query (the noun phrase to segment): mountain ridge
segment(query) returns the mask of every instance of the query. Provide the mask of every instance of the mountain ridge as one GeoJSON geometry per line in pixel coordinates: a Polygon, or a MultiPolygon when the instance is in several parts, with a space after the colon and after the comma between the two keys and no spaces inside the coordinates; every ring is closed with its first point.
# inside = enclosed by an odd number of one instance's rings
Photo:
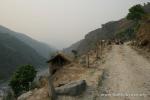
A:
{"type": "Polygon", "coordinates": [[[15,32],[3,26],[0,26],[0,79],[4,79],[5,80],[9,79],[12,74],[16,69],[18,67],[23,65],[30,64],[34,66],[37,70],[46,68],[47,65],[46,62],[50,56],[50,55],[56,50],[52,48],[48,46],[48,45],[33,39],[28,36],[24,35],[25,34],[15,32]],[[42,53],[43,51],[43,55],[42,53]]]}
{"type": "Polygon", "coordinates": [[[45,58],[48,59],[52,53],[53,53],[57,50],[55,48],[47,44],[34,39],[22,33],[16,32],[9,29],[1,25],[0,26],[0,32],[7,33],[8,33],[14,36],[22,41],[33,48],[34,49],[41,55],[45,58]]]}

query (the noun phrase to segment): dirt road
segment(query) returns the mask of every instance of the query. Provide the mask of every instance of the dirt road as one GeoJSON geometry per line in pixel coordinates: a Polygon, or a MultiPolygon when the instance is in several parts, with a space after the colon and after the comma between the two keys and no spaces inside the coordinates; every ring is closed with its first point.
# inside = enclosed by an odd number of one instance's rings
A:
{"type": "Polygon", "coordinates": [[[129,46],[125,45],[120,45],[122,46],[117,45],[113,45],[112,50],[108,55],[106,62],[104,66],[104,78],[102,82],[102,86],[100,86],[100,96],[96,99],[99,100],[150,100],[150,61],[149,61],[142,56],[138,54],[135,50],[131,49],[129,46]]]}

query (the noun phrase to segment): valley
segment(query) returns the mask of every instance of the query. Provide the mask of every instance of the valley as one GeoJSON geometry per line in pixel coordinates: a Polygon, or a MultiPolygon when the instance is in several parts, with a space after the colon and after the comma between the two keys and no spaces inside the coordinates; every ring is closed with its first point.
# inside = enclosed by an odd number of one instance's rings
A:
{"type": "MultiPolygon", "coordinates": [[[[110,21],[104,24],[101,24],[101,27],[91,31],[84,36],[84,38],[74,43],[70,46],[65,48],[62,50],[58,50],[54,47],[48,44],[41,42],[30,37],[22,33],[16,32],[3,26],[0,26],[0,100],[150,100],[150,32],[150,2],[147,3],[134,5],[133,7],[129,8],[127,16],[118,20],[114,21],[110,21]]],[[[61,35],[57,36],[55,41],[58,41],[61,35]]],[[[67,37],[63,39],[71,39],[67,37]]],[[[55,32],[50,34],[55,35],[55,32]]],[[[56,43],[52,43],[55,45],[56,43]]]]}

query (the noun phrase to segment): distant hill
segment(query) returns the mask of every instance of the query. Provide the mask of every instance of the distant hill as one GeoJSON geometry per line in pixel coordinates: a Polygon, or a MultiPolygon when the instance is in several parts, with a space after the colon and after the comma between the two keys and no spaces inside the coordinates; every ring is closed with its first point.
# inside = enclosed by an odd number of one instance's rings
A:
{"type": "Polygon", "coordinates": [[[40,42],[29,37],[23,34],[17,33],[13,35],[17,36],[16,37],[25,43],[30,46],[34,49],[41,55],[47,59],[49,58],[51,54],[52,54],[57,50],[53,48],[55,47],[52,47],[47,44],[40,42]]]}
{"type": "Polygon", "coordinates": [[[51,54],[55,52],[56,50],[54,47],[50,46],[49,45],[38,41],[33,39],[30,37],[21,33],[15,32],[9,29],[2,26],[0,26],[0,32],[4,33],[8,33],[16,37],[25,43],[30,46],[34,49],[42,56],[47,59],[49,58],[51,54]]]}
{"type": "Polygon", "coordinates": [[[72,50],[76,50],[80,44],[81,43],[84,41],[82,40],[79,41],[73,44],[69,47],[64,49],[64,52],[67,54],[72,55],[72,50]]]}
{"type": "Polygon", "coordinates": [[[35,69],[38,69],[46,67],[46,62],[49,56],[53,53],[55,49],[52,48],[46,44],[39,42],[25,35],[9,30],[9,29],[2,26],[0,26],[0,79],[8,79],[11,75],[16,69],[16,67],[27,64],[31,64],[37,68],[35,69]]]}

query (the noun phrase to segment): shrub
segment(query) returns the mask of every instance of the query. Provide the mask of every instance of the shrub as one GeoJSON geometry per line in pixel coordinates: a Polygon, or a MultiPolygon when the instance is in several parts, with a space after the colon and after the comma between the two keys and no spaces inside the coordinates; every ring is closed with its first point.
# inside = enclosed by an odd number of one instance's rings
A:
{"type": "Polygon", "coordinates": [[[18,96],[24,91],[28,91],[30,87],[30,83],[34,80],[35,77],[37,72],[36,71],[32,65],[27,65],[19,67],[13,75],[11,79],[9,84],[12,88],[16,96],[18,96]]]}
{"type": "Polygon", "coordinates": [[[136,5],[130,8],[129,11],[128,16],[127,14],[127,19],[132,20],[133,20],[137,21],[142,19],[142,17],[145,13],[145,12],[141,5],[139,4],[137,5],[136,5]]]}

